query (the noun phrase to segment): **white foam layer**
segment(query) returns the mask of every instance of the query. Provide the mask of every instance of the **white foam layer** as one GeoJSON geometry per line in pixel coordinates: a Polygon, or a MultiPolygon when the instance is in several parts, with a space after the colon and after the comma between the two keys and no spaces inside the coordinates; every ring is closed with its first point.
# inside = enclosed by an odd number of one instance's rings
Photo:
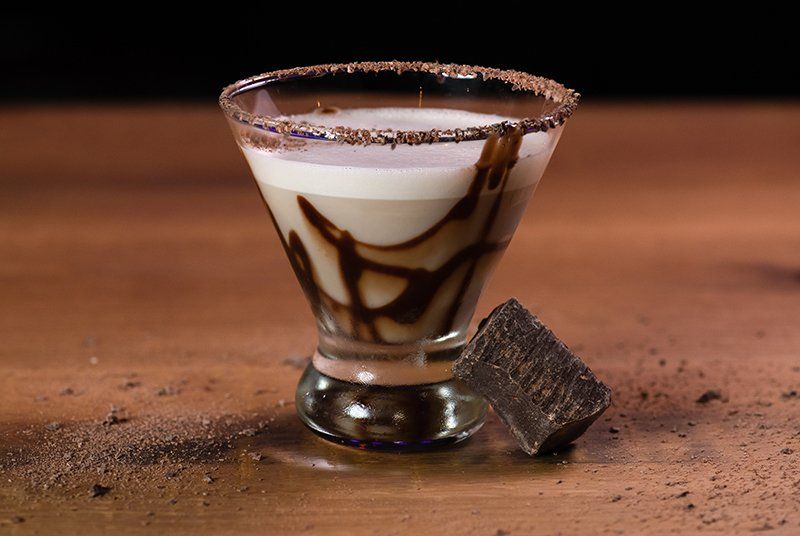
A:
{"type": "MultiPolygon", "coordinates": [[[[458,198],[464,194],[475,173],[474,165],[479,157],[485,141],[438,143],[417,146],[399,145],[393,149],[386,145],[355,146],[326,141],[310,140],[301,147],[288,150],[266,150],[243,146],[242,150],[258,182],[300,193],[367,199],[431,199],[458,198]]],[[[292,116],[293,120],[328,126],[341,125],[359,128],[426,130],[433,128],[460,128],[490,124],[509,119],[500,116],[446,109],[392,108],[344,109],[334,114],[308,114],[292,116]]],[[[539,180],[557,140],[558,130],[524,135],[517,166],[512,170],[507,188],[512,189],[528,186],[539,180]]]]}
{"type": "Polygon", "coordinates": [[[351,108],[339,110],[333,113],[323,113],[324,108],[311,113],[294,115],[289,118],[296,122],[306,121],[311,124],[327,127],[342,126],[360,129],[369,129],[418,130],[466,128],[491,124],[511,120],[511,118],[492,114],[484,114],[454,109],[428,108],[351,108]]]}

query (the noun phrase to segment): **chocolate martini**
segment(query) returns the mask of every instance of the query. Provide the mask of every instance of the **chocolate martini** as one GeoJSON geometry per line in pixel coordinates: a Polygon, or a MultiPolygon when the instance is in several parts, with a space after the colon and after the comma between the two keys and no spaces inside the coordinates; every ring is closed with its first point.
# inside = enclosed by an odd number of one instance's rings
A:
{"type": "Polygon", "coordinates": [[[317,349],[297,388],[298,415],[312,430],[330,439],[369,448],[414,448],[464,439],[482,425],[487,403],[452,375],[452,364],[466,344],[469,324],[484,286],[511,238],[558,142],[562,126],[577,105],[577,94],[555,82],[515,71],[420,62],[363,62],[286,69],[239,81],[224,90],[220,102],[250,168],[280,240],[314,314],[318,330],[317,349]]]}

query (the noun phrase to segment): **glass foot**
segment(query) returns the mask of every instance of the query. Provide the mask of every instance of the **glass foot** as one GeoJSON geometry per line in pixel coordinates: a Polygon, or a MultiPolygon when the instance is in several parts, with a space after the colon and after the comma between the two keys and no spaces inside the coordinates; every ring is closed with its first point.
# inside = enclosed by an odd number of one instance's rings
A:
{"type": "Polygon", "coordinates": [[[465,385],[454,379],[431,384],[400,386],[380,386],[351,383],[328,377],[309,365],[301,377],[296,393],[296,405],[299,417],[311,430],[326,439],[362,449],[388,450],[417,450],[454,443],[467,438],[482,426],[488,404],[465,385]]]}

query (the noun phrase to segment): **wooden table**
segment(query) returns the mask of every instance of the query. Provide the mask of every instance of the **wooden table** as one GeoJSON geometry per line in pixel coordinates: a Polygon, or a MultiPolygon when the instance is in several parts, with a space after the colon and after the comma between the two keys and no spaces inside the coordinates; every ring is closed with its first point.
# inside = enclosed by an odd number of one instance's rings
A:
{"type": "Polygon", "coordinates": [[[570,123],[545,178],[479,308],[478,317],[512,294],[540,315],[614,390],[614,406],[567,452],[535,459],[523,455],[494,415],[474,438],[458,447],[421,454],[368,453],[328,444],[303,429],[290,402],[300,371],[289,357],[306,356],[313,348],[312,319],[220,112],[212,105],[5,107],[0,119],[0,533],[205,532],[222,533],[401,534],[658,533],[699,530],[739,532],[772,528],[788,534],[800,532],[800,261],[800,107],[795,104],[586,104],[570,123]],[[109,467],[73,466],[60,459],[99,449],[69,434],[106,430],[114,448],[135,449],[145,428],[192,421],[233,435],[213,455],[185,455],[204,440],[191,426],[150,457],[123,457],[109,467]],[[720,389],[724,399],[701,404],[695,400],[708,389],[720,389]],[[102,425],[112,403],[128,421],[102,425]],[[105,496],[89,497],[94,482],[112,488],[105,496]],[[51,482],[41,477],[52,466],[51,482]]]}

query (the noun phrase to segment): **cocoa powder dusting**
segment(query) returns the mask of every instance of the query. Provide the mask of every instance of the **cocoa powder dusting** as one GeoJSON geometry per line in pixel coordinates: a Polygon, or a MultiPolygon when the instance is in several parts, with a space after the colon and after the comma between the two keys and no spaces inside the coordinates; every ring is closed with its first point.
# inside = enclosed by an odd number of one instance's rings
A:
{"type": "Polygon", "coordinates": [[[230,461],[236,438],[257,436],[266,431],[277,414],[221,415],[214,417],[202,415],[164,416],[130,415],[121,408],[114,406],[102,420],[65,423],[50,423],[45,426],[26,426],[4,435],[6,440],[0,461],[0,471],[13,481],[23,481],[36,493],[57,489],[77,497],[85,494],[88,486],[90,497],[99,497],[107,494],[120,484],[124,487],[142,486],[146,489],[159,488],[164,481],[200,471],[206,464],[230,461]]]}
{"type": "MultiPolygon", "coordinates": [[[[570,117],[577,107],[581,95],[552,80],[518,71],[457,64],[415,61],[368,61],[339,64],[326,64],[273,71],[238,81],[226,87],[220,95],[219,104],[228,117],[244,125],[249,125],[261,130],[294,136],[322,139],[353,145],[377,144],[394,146],[398,144],[416,145],[444,141],[460,142],[486,139],[493,135],[502,135],[512,129],[518,129],[524,133],[544,131],[560,126],[570,117]],[[360,73],[373,73],[394,72],[398,74],[409,72],[431,73],[441,78],[481,78],[485,80],[498,80],[508,85],[514,92],[526,92],[543,97],[555,105],[552,110],[516,120],[489,125],[479,125],[462,129],[432,129],[424,131],[380,129],[359,129],[342,126],[326,127],[290,120],[279,116],[271,117],[257,115],[241,108],[234,98],[238,92],[245,91],[251,85],[264,82],[268,84],[282,79],[360,73]]],[[[322,113],[330,113],[336,110],[333,106],[321,109],[322,113]]]]}

